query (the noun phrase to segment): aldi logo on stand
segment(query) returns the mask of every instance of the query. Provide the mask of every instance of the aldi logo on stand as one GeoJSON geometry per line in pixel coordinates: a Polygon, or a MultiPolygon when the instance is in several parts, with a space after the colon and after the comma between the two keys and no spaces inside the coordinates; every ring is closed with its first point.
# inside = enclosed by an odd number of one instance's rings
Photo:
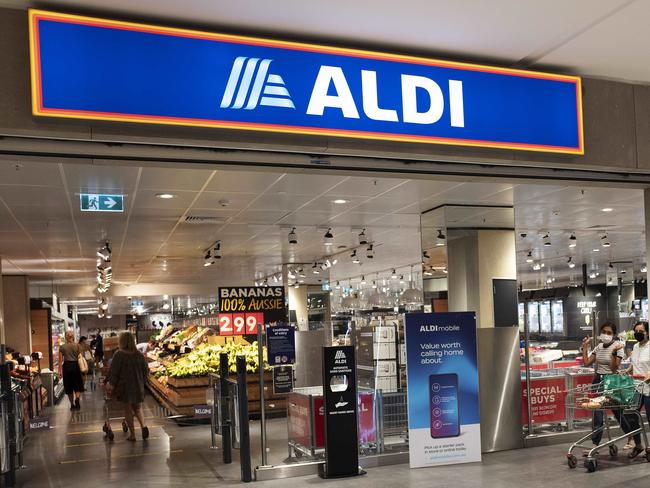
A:
{"type": "Polygon", "coordinates": [[[40,116],[192,126],[396,141],[499,148],[573,154],[584,153],[581,80],[577,77],[375,52],[212,33],[116,21],[35,10],[29,10],[33,115],[40,116]]]}

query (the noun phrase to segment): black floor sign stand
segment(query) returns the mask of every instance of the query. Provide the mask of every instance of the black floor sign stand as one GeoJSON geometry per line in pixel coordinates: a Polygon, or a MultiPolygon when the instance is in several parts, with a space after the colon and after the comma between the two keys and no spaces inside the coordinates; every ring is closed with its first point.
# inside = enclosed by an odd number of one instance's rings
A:
{"type": "Polygon", "coordinates": [[[360,475],[365,473],[359,466],[359,458],[356,377],[355,352],[353,346],[323,347],[323,385],[325,416],[325,464],[320,466],[319,475],[323,478],[340,478],[360,475]]]}

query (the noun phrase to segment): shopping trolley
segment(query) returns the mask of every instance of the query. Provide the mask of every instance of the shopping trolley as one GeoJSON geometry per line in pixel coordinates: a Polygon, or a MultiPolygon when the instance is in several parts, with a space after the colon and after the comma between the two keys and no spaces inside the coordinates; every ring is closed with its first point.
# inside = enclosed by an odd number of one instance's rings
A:
{"type": "Polygon", "coordinates": [[[603,425],[595,429],[571,445],[566,455],[569,468],[573,469],[577,467],[578,459],[572,452],[576,449],[582,449],[586,450],[584,465],[588,472],[595,472],[598,466],[597,456],[600,450],[607,449],[611,457],[616,457],[618,453],[617,443],[637,434],[641,434],[642,441],[645,448],[645,459],[650,462],[650,450],[644,425],[639,409],[642,398],[642,387],[644,382],[625,375],[605,375],[602,382],[591,385],[583,385],[578,388],[567,391],[567,408],[578,410],[600,411],[603,415],[603,425]],[[610,428],[610,420],[607,414],[609,410],[620,412],[621,423],[625,421],[629,422],[630,417],[635,418],[639,427],[618,437],[613,437],[610,428]],[[606,436],[606,441],[596,446],[584,443],[590,441],[594,435],[603,432],[606,436]]]}
{"type": "MultiPolygon", "coordinates": [[[[104,403],[103,407],[104,419],[104,423],[102,429],[106,438],[110,441],[114,441],[114,433],[111,427],[111,412],[116,412],[121,409],[121,405],[118,401],[113,399],[112,392],[107,386],[106,382],[102,379],[101,385],[102,385],[104,403]]],[[[124,433],[128,432],[128,426],[125,419],[122,419],[122,429],[124,433]]]]}

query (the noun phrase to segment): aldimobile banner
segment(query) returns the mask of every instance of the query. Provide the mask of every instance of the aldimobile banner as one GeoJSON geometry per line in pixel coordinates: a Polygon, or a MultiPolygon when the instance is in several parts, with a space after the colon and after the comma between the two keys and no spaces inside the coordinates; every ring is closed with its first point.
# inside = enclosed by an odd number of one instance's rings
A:
{"type": "Polygon", "coordinates": [[[473,312],[456,313],[422,313],[406,314],[405,324],[407,359],[409,446],[410,468],[481,461],[481,445],[476,333],[476,318],[473,312]]]}

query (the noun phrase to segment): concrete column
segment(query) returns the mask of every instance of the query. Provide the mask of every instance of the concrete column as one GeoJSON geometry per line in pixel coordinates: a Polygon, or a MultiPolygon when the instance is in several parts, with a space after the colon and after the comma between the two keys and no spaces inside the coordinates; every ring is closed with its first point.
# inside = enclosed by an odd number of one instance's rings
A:
{"type": "Polygon", "coordinates": [[[478,327],[494,327],[493,279],[516,279],[516,261],[515,238],[514,230],[460,230],[448,229],[448,255],[449,311],[476,311],[478,327]]]}
{"type": "Polygon", "coordinates": [[[298,288],[290,287],[288,288],[289,294],[289,310],[296,310],[297,330],[308,330],[308,307],[307,292],[308,288],[305,284],[298,288]]]}
{"type": "Polygon", "coordinates": [[[32,333],[30,311],[29,282],[28,276],[22,275],[6,275],[2,277],[3,286],[2,290],[4,309],[4,321],[6,325],[5,332],[5,344],[10,347],[24,354],[28,354],[32,352],[32,333]]]}
{"type": "MultiPolygon", "coordinates": [[[[0,344],[6,344],[5,339],[4,314],[3,309],[3,302],[2,269],[2,260],[0,255],[0,344]]],[[[2,358],[0,358],[0,362],[2,362],[2,358]]]]}

